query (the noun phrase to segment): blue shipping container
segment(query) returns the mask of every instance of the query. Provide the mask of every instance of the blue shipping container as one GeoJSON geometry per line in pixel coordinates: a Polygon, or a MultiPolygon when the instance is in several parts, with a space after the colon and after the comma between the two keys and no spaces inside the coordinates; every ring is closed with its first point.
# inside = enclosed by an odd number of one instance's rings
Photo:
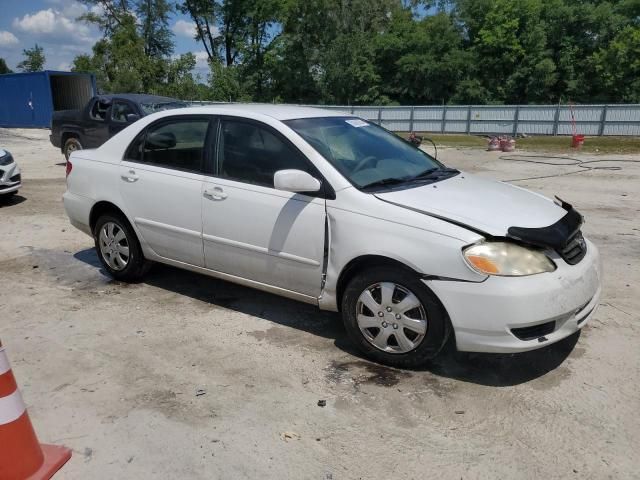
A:
{"type": "Polygon", "coordinates": [[[96,93],[96,83],[94,74],[53,71],[43,71],[41,72],[5,74],[0,76],[0,128],[22,127],[49,128],[53,112],[58,110],[81,109],[96,93]]]}

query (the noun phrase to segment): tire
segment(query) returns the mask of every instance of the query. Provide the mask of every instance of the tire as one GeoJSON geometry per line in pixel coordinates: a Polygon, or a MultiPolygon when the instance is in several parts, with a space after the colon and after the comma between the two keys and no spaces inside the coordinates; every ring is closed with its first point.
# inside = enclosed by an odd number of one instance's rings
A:
{"type": "Polygon", "coordinates": [[[151,263],[145,259],[136,235],[126,218],[118,214],[104,214],[97,220],[94,231],[95,248],[98,256],[105,270],[116,280],[127,282],[135,282],[141,280],[150,268],[151,263]]]}
{"type": "Polygon", "coordinates": [[[347,333],[358,349],[366,356],[374,361],[394,367],[411,368],[420,366],[436,356],[445,345],[451,330],[450,323],[446,311],[433,292],[417,278],[413,271],[396,267],[382,266],[368,269],[359,273],[348,283],[342,298],[342,315],[347,333]],[[391,298],[391,302],[384,302],[385,298],[391,298]]]}
{"type": "Polygon", "coordinates": [[[70,154],[77,150],[82,150],[83,147],[78,139],[74,137],[69,137],[65,142],[63,149],[64,154],[66,160],[69,160],[70,154]]]}

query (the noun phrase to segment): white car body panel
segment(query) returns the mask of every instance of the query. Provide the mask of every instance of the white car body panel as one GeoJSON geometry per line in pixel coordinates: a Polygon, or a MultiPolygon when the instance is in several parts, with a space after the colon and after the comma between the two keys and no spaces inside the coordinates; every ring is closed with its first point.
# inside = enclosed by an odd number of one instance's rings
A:
{"type": "Polygon", "coordinates": [[[315,297],[320,296],[324,241],[324,224],[325,210],[324,199],[317,198],[234,181],[228,179],[216,178],[205,181],[205,189],[226,196],[222,200],[203,195],[203,234],[206,267],[217,271],[236,275],[315,297]],[[247,212],[251,212],[251,217],[247,219],[247,212]]]}
{"type": "Polygon", "coordinates": [[[202,194],[204,175],[174,170],[151,165],[123,161],[118,168],[122,181],[119,182],[120,192],[125,210],[149,249],[159,256],[199,266],[204,266],[202,242],[202,216],[201,212],[202,194]]]}
{"type": "Polygon", "coordinates": [[[365,256],[380,256],[402,263],[416,272],[438,297],[450,316],[459,350],[498,352],[518,352],[542,346],[541,342],[518,340],[508,329],[561,318],[563,323],[543,343],[552,343],[585,326],[598,301],[601,274],[597,248],[589,241],[587,256],[577,265],[569,265],[556,255],[557,271],[517,278],[490,277],[473,270],[463,258],[462,248],[483,240],[486,235],[504,237],[509,226],[542,227],[555,223],[567,212],[547,198],[507,184],[481,179],[466,173],[429,185],[374,194],[359,191],[283,120],[291,118],[340,116],[344,113],[307,108],[260,105],[227,105],[163,111],[143,118],[110,139],[98,149],[75,151],[69,160],[73,165],[63,202],[72,224],[91,236],[90,211],[99,202],[108,202],[118,207],[132,224],[146,258],[318,305],[321,309],[338,311],[340,275],[351,262],[365,256]],[[208,175],[188,173],[122,160],[125,150],[142,129],[160,118],[184,115],[214,115],[247,118],[269,125],[287,138],[310,160],[335,192],[335,199],[292,193],[208,175]]]}
{"type": "Polygon", "coordinates": [[[512,185],[482,178],[461,171],[461,174],[430,185],[386,193],[376,194],[377,197],[392,203],[458,222],[494,236],[505,236],[510,225],[530,228],[547,226],[556,222],[565,215],[566,211],[549,199],[512,185]]]}

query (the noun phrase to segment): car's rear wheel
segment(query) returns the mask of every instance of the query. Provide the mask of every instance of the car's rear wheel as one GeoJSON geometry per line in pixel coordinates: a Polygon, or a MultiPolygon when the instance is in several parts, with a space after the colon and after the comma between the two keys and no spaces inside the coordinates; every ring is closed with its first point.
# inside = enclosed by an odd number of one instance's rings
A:
{"type": "Polygon", "coordinates": [[[63,150],[66,160],[69,160],[70,155],[75,151],[83,148],[79,140],[75,136],[67,139],[64,145],[63,150]]]}
{"type": "Polygon", "coordinates": [[[97,220],[94,231],[95,244],[97,253],[102,264],[109,274],[117,280],[131,282],[140,280],[148,270],[150,264],[144,257],[138,240],[128,221],[120,215],[114,214],[104,214],[97,220]]]}
{"type": "Polygon", "coordinates": [[[356,275],[347,285],[342,300],[342,314],[347,332],[356,345],[365,355],[378,362],[397,367],[415,367],[423,364],[438,354],[446,342],[450,329],[447,314],[435,295],[411,271],[399,268],[385,266],[368,269],[356,275]]]}

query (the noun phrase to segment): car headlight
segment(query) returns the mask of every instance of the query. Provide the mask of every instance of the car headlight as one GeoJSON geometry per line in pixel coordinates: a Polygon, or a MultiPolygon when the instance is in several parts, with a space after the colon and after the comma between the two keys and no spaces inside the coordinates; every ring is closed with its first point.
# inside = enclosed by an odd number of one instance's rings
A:
{"type": "Polygon", "coordinates": [[[557,268],[550,258],[541,251],[528,248],[513,243],[496,241],[497,242],[485,242],[473,245],[464,249],[463,254],[468,264],[475,270],[483,274],[499,276],[524,276],[553,271],[557,268]]]}
{"type": "Polygon", "coordinates": [[[4,151],[4,155],[0,156],[0,166],[4,166],[9,165],[14,162],[12,155],[8,152],[4,151]]]}

